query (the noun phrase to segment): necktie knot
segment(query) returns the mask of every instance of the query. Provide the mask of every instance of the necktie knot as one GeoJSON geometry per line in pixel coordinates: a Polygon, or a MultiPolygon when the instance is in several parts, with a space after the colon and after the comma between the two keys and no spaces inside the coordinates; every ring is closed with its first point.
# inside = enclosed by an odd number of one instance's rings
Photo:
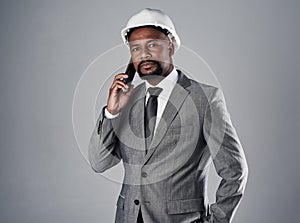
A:
{"type": "Polygon", "coordinates": [[[157,111],[158,101],[158,96],[161,92],[164,89],[157,87],[150,87],[149,86],[148,91],[150,95],[149,99],[148,99],[145,111],[145,125],[146,149],[146,153],[150,146],[154,133],[155,126],[156,120],[157,111]]]}
{"type": "Polygon", "coordinates": [[[151,96],[157,96],[161,93],[163,89],[158,87],[150,87],[149,86],[148,91],[151,96]]]}

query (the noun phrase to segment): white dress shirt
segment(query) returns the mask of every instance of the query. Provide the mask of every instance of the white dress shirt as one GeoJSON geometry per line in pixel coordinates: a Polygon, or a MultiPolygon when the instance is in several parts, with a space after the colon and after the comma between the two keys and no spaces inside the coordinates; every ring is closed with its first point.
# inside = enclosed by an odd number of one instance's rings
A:
{"type": "Polygon", "coordinates": [[[155,134],[158,124],[162,116],[164,110],[169,99],[171,93],[176,83],[178,78],[178,74],[175,68],[173,68],[172,72],[166,77],[158,84],[155,86],[153,86],[146,81],[146,94],[145,107],[150,95],[148,91],[147,91],[149,87],[158,87],[163,89],[161,93],[159,95],[157,99],[158,103],[157,108],[157,113],[156,122],[154,130],[154,134],[155,134]]]}
{"type": "MultiPolygon", "coordinates": [[[[171,73],[160,82],[160,83],[155,86],[153,86],[146,81],[145,83],[146,85],[146,95],[145,106],[150,95],[148,91],[147,91],[149,87],[159,87],[163,89],[161,93],[159,95],[157,99],[158,99],[157,113],[156,123],[154,131],[154,135],[155,134],[157,127],[162,115],[168,101],[171,93],[178,79],[178,73],[174,67],[171,73]]],[[[119,114],[114,115],[108,112],[107,107],[105,110],[105,117],[109,119],[116,118],[119,114]]]]}

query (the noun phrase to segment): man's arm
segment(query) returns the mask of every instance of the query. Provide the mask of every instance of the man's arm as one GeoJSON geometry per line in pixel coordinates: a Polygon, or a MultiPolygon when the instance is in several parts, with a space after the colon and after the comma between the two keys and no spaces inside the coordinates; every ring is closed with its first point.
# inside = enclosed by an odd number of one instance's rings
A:
{"type": "Polygon", "coordinates": [[[243,195],[248,175],[248,168],[244,152],[234,127],[231,122],[229,113],[226,108],[225,100],[222,91],[216,88],[213,92],[209,100],[209,105],[207,106],[204,123],[204,135],[217,173],[222,179],[216,193],[216,202],[210,206],[211,214],[209,221],[211,223],[230,223],[241,199],[243,195]]]}
{"type": "Polygon", "coordinates": [[[89,161],[91,166],[95,172],[103,172],[119,163],[121,158],[118,139],[115,134],[113,123],[116,118],[111,119],[105,118],[105,113],[106,107],[104,107],[97,121],[90,140],[89,145],[89,161]]]}
{"type": "Polygon", "coordinates": [[[126,105],[133,90],[133,84],[129,87],[120,79],[127,78],[129,75],[121,73],[116,75],[112,84],[110,88],[109,95],[107,102],[107,106],[104,107],[97,121],[89,143],[89,158],[90,164],[94,171],[99,172],[103,172],[108,169],[120,162],[121,157],[118,138],[116,135],[116,131],[118,128],[119,114],[124,106],[126,105]]]}

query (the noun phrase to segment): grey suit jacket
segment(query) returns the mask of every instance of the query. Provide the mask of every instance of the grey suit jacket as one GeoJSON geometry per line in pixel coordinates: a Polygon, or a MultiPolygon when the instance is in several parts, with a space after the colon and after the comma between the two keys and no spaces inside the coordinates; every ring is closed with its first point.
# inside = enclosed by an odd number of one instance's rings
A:
{"type": "Polygon", "coordinates": [[[179,78],[171,94],[147,154],[145,152],[144,123],[144,109],[145,83],[135,87],[128,103],[117,118],[107,119],[102,112],[98,119],[90,140],[89,149],[89,158],[91,166],[95,172],[103,172],[117,164],[122,160],[125,172],[122,188],[117,202],[116,223],[135,223],[140,207],[145,223],[175,223],[203,221],[214,223],[230,223],[243,194],[248,174],[247,164],[242,147],[227,111],[222,91],[218,88],[200,83],[186,77],[182,72],[178,70],[179,78]],[[216,193],[216,203],[208,205],[206,189],[207,190],[206,180],[211,159],[217,172],[222,179],[216,193]],[[209,206],[211,214],[207,215],[209,206]]]}

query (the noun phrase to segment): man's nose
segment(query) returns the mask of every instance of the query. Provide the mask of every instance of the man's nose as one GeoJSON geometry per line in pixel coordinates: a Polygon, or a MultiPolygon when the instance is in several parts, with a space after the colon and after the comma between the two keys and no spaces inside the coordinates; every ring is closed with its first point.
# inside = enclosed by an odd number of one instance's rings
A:
{"type": "Polygon", "coordinates": [[[151,53],[150,53],[148,48],[147,47],[143,47],[141,50],[140,55],[140,59],[142,60],[149,59],[151,57],[151,53]]]}

